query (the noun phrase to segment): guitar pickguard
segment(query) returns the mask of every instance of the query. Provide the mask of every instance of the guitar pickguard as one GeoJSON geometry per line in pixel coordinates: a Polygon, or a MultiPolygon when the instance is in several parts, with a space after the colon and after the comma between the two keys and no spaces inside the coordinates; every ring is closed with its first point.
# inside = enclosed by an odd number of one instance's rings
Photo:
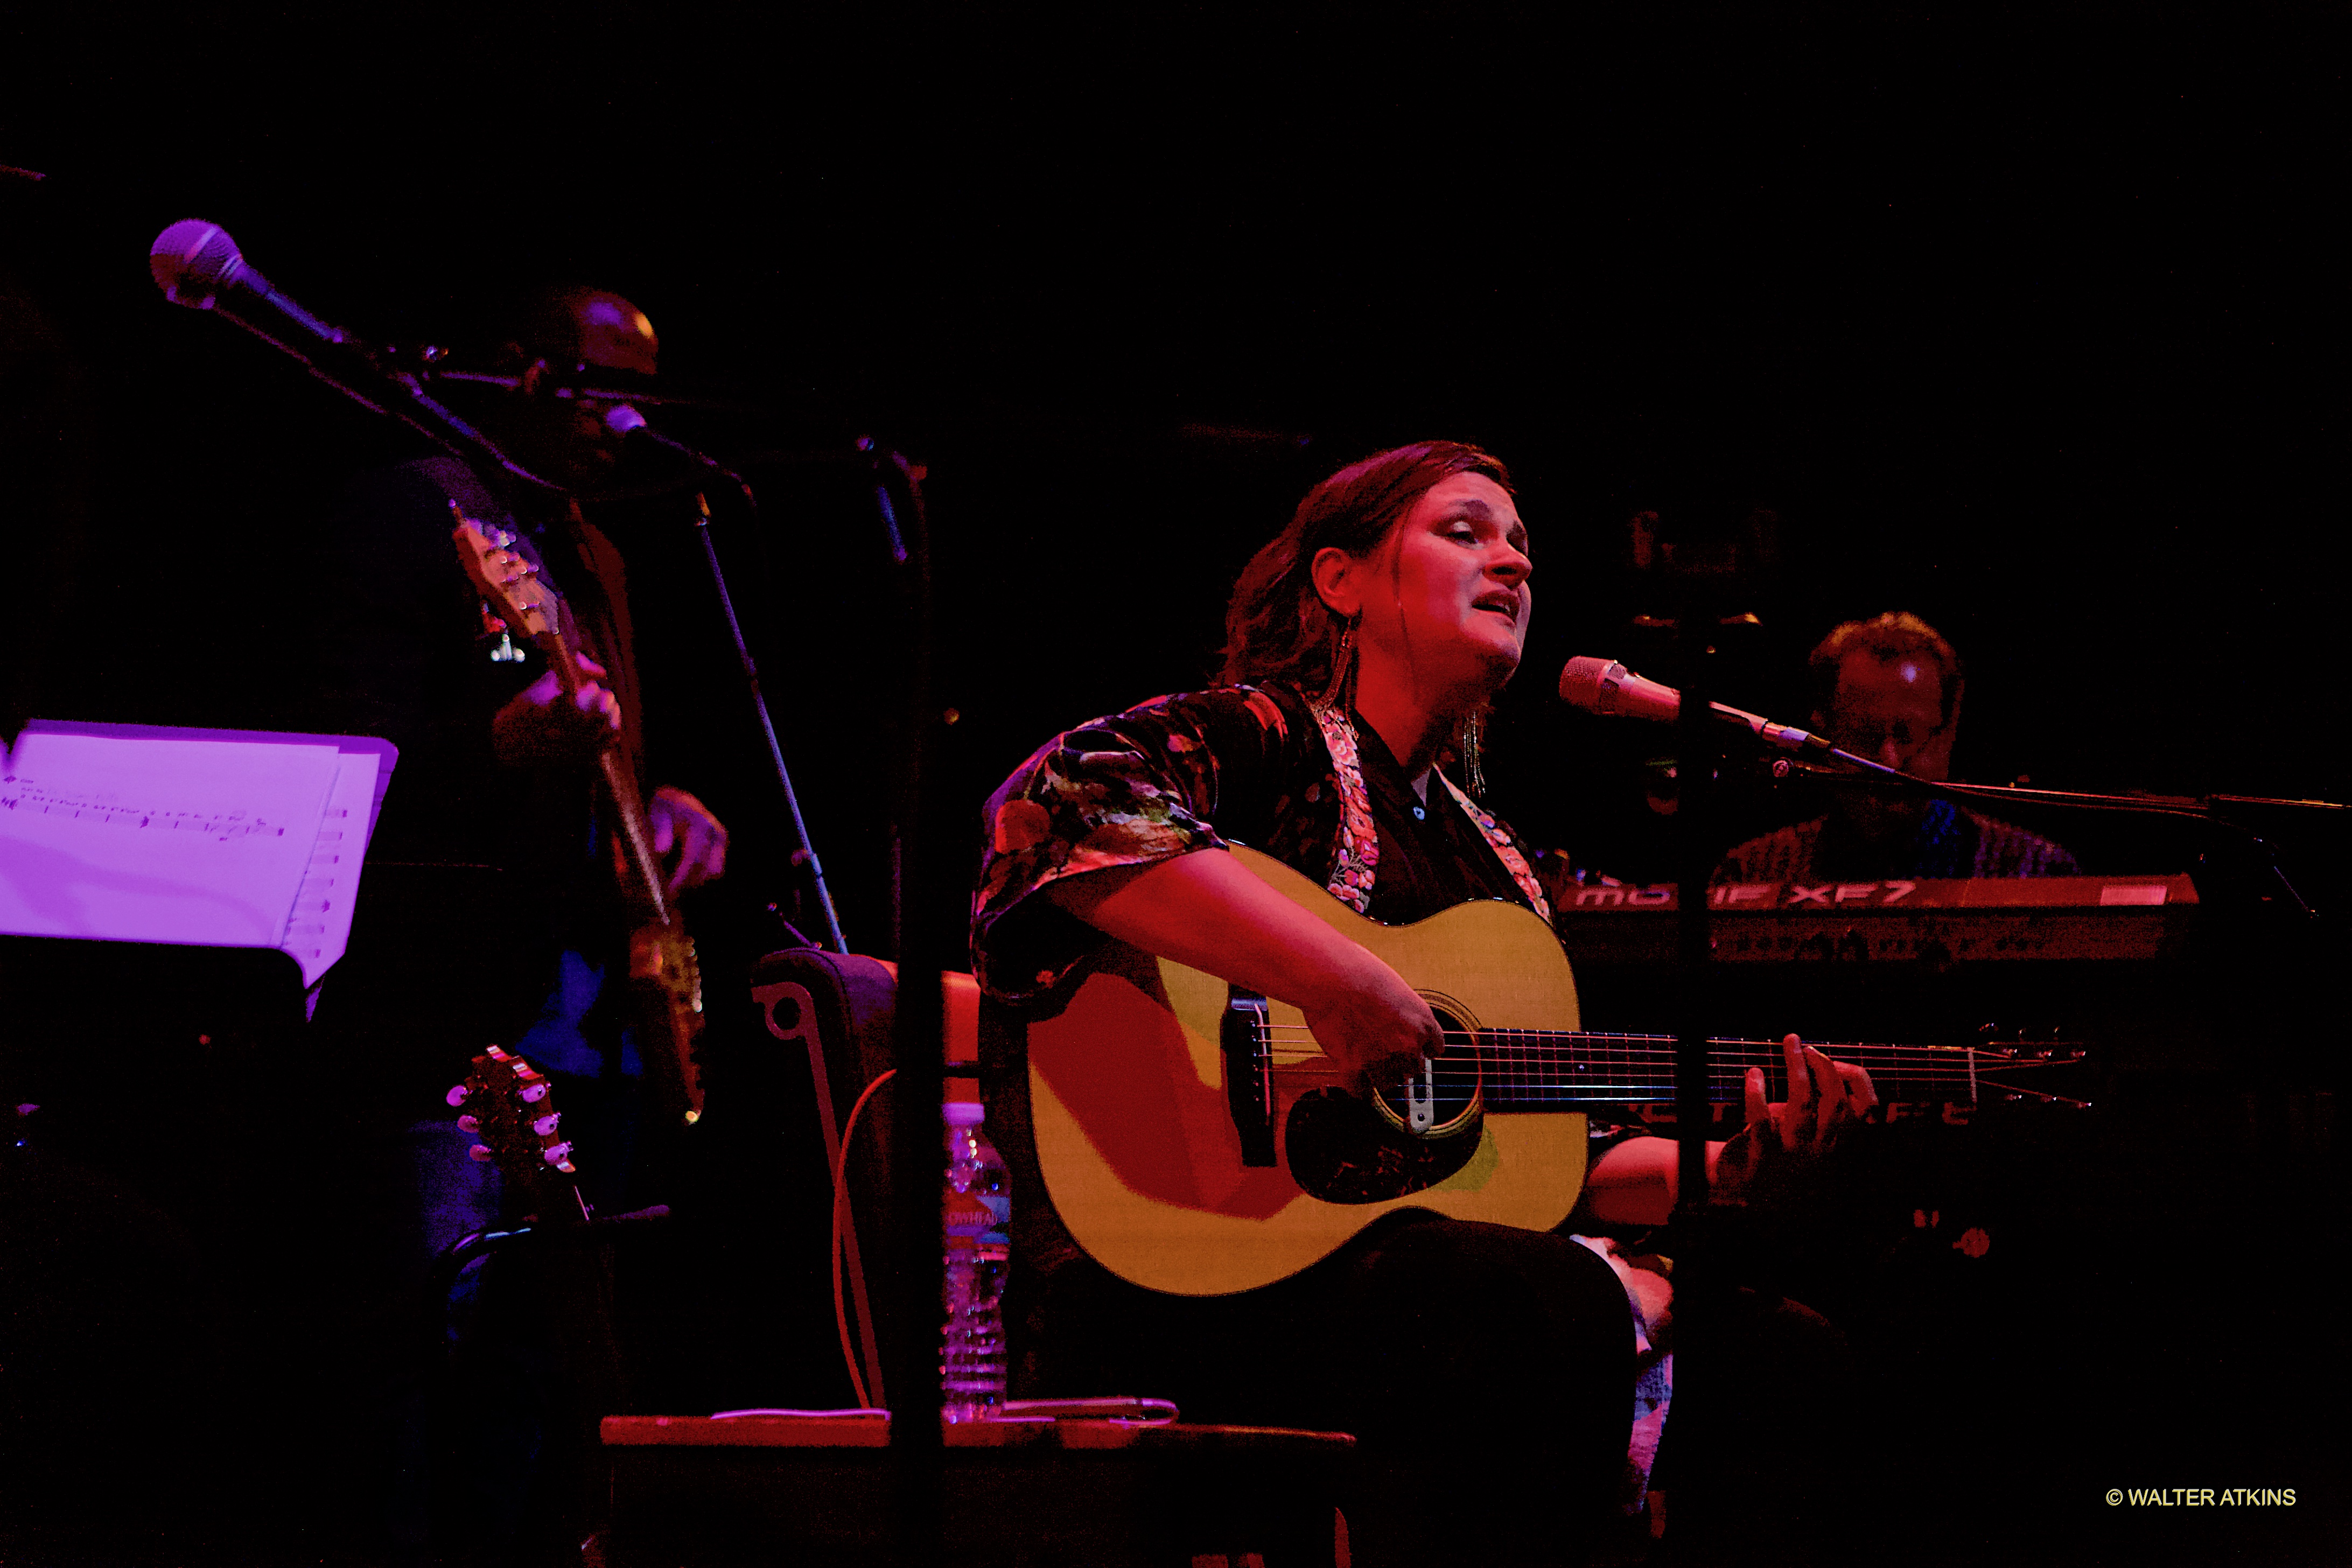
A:
{"type": "Polygon", "coordinates": [[[1291,1175],[1305,1194],[1326,1203],[1347,1205],[1377,1203],[1427,1190],[1460,1172],[1479,1150],[1484,1117],[1474,1112],[1462,1126],[1441,1136],[1414,1136],[1402,1131],[1363,1100],[1337,1089],[1324,1088],[1302,1096],[1293,1105],[1286,1121],[1286,1147],[1291,1175]]]}

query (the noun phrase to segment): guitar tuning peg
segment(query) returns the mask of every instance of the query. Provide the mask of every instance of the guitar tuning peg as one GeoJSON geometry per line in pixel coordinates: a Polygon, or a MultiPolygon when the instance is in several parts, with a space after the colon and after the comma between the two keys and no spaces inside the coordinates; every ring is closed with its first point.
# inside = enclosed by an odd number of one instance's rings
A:
{"type": "Polygon", "coordinates": [[[525,1101],[534,1103],[545,1099],[548,1093],[548,1087],[543,1083],[531,1083],[520,1091],[520,1098],[525,1101]]]}
{"type": "Polygon", "coordinates": [[[561,1112],[553,1112],[532,1122],[531,1129],[535,1135],[545,1137],[553,1133],[561,1120],[561,1112]]]}
{"type": "Polygon", "coordinates": [[[469,1133],[475,1133],[480,1131],[479,1120],[468,1114],[458,1117],[457,1124],[460,1130],[469,1133]]]}
{"type": "Polygon", "coordinates": [[[487,1047],[487,1054],[489,1059],[498,1062],[504,1062],[513,1059],[510,1055],[497,1045],[493,1044],[487,1047]]]}
{"type": "Polygon", "coordinates": [[[558,1143],[548,1148],[543,1152],[542,1159],[550,1165],[564,1168],[572,1145],[567,1142],[558,1143]]]}
{"type": "Polygon", "coordinates": [[[463,1103],[468,1096],[469,1090],[467,1086],[462,1084],[451,1088],[445,1098],[447,1104],[454,1108],[463,1103]]]}
{"type": "Polygon", "coordinates": [[[492,1162],[495,1157],[491,1151],[485,1146],[477,1144],[468,1149],[468,1158],[478,1163],[488,1163],[492,1162]]]}

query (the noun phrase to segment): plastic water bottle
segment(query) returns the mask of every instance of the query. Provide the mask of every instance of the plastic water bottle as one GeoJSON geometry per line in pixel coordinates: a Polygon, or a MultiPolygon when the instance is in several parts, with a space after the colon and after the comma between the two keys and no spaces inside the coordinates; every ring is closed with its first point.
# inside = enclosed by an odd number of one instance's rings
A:
{"type": "Polygon", "coordinates": [[[942,1415],[950,1423],[985,1419],[1005,1397],[1007,1367],[1002,1306],[1009,1254],[1010,1190],[1003,1161],[982,1133],[983,1107],[969,1100],[945,1104],[948,1163],[943,1196],[944,1262],[942,1366],[942,1415]]]}

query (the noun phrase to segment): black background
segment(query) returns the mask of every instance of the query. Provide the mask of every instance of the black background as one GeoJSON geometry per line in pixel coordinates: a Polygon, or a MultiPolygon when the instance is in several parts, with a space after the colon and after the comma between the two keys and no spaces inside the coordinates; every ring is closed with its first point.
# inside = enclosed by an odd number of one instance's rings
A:
{"type": "MultiPolygon", "coordinates": [[[[9,265],[47,300],[97,404],[86,581],[43,708],[89,716],[237,720],[299,674],[290,607],[334,594],[300,573],[302,529],[351,471],[406,452],[403,437],[216,320],[163,308],[142,268],[147,240],[174,216],[208,216],[312,310],[386,341],[479,344],[496,301],[545,277],[591,279],[631,294],[656,321],[672,378],[763,395],[803,419],[671,423],[737,458],[872,431],[929,465],[938,521],[943,700],[961,713],[950,796],[971,797],[1073,717],[1196,682],[1214,659],[1224,585],[1314,478],[1381,445],[1436,434],[1480,441],[1515,465],[1542,570],[1527,676],[1511,697],[1494,773],[1523,829],[1612,866],[1588,817],[1626,793],[1625,760],[1656,746],[1559,719],[1549,673],[1576,651],[1640,657],[1623,621],[1648,605],[1614,571],[1632,510],[1704,530],[1764,505],[1781,518],[1780,568],[1742,595],[1767,627],[1729,677],[1752,705],[1803,721],[1801,654],[1836,618],[1909,607],[1947,631],[1972,665],[1959,772],[1982,782],[2345,798],[2334,597],[2342,570],[2342,305],[2327,244],[2343,169],[2335,16],[2323,7],[1932,11],[1922,7],[1668,7],[1637,30],[1511,14],[1288,12],[1244,20],[1185,10],[1053,26],[1003,12],[801,16],[715,7],[678,16],[625,6],[384,12],[362,37],[299,47],[289,23],[26,33],[12,50],[8,158],[53,178],[8,189],[9,265]]],[[[853,904],[877,865],[854,741],[887,623],[877,538],[852,484],[773,463],[751,466],[769,509],[760,538],[723,525],[820,838],[853,904]]],[[[692,623],[648,637],[668,770],[752,833],[766,806],[730,673],[692,623]]],[[[690,542],[635,542],[635,578],[678,622],[708,618],[690,542]]]]}
{"type": "MultiPolygon", "coordinates": [[[[960,815],[1045,735],[1087,714],[1199,682],[1214,663],[1224,587],[1314,479],[1376,447],[1434,435],[1479,441],[1512,464],[1539,568],[1527,672],[1505,700],[1490,767],[1500,805],[1530,837],[1635,878],[1666,871],[1639,766],[1667,742],[1560,713],[1549,687],[1567,656],[1607,652],[1671,678],[1669,655],[1628,627],[1658,595],[1622,567],[1631,512],[1705,531],[1765,506],[1780,518],[1780,562],[1738,587],[1763,630],[1727,646],[1727,696],[1802,722],[1801,654],[1835,620],[1907,607],[1941,627],[1970,663],[1960,774],[2108,791],[2352,797],[2342,731],[2344,18],[2337,5],[1679,5],[1613,21],[1537,9],[1180,8],[1049,22],[1006,8],[825,10],[614,5],[377,8],[337,33],[294,11],[132,20],[57,11],[13,21],[0,71],[0,160],[49,178],[0,181],[0,279],[22,300],[27,445],[5,526],[15,686],[28,710],[65,718],[267,726],[299,707],[307,628],[335,602],[308,537],[352,475],[422,448],[222,321],[168,306],[144,271],[154,232],[189,215],[222,222],[272,279],[320,315],[389,342],[480,345],[496,301],[539,280],[578,278],[628,293],[660,330],[666,378],[775,407],[774,417],[677,413],[672,430],[743,463],[766,509],[756,529],[719,496],[719,534],[854,946],[886,948],[887,826],[877,787],[903,627],[856,470],[779,458],[870,432],[927,466],[939,597],[940,799],[960,815]]],[[[658,773],[701,793],[738,831],[726,920],[789,891],[772,802],[683,516],[651,508],[630,536],[658,773]]],[[[2341,1026],[2295,1001],[2293,1048],[2209,1032],[2176,1110],[2210,1122],[2241,1093],[2325,1086],[2341,1026]]],[[[2178,869],[2200,847],[2168,836],[2034,820],[2105,870],[2178,869]]],[[[2336,898],[2341,837],[2300,818],[2266,823],[2315,904],[2336,898]]],[[[1745,796],[1744,825],[1809,813],[1810,802],[1745,796]]]]}

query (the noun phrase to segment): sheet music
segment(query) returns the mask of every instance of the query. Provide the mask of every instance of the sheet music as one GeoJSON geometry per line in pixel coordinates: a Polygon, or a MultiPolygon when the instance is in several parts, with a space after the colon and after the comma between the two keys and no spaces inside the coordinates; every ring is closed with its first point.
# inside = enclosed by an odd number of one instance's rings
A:
{"type": "Polygon", "coordinates": [[[367,752],[341,752],[303,877],[280,946],[300,963],[306,989],[313,985],[347,948],[373,801],[380,798],[376,787],[381,757],[367,752]]]}
{"type": "Polygon", "coordinates": [[[0,932],[33,936],[284,949],[301,965],[306,988],[340,957],[347,942],[365,843],[395,754],[386,743],[353,738],[35,722],[0,759],[0,932]]]}

